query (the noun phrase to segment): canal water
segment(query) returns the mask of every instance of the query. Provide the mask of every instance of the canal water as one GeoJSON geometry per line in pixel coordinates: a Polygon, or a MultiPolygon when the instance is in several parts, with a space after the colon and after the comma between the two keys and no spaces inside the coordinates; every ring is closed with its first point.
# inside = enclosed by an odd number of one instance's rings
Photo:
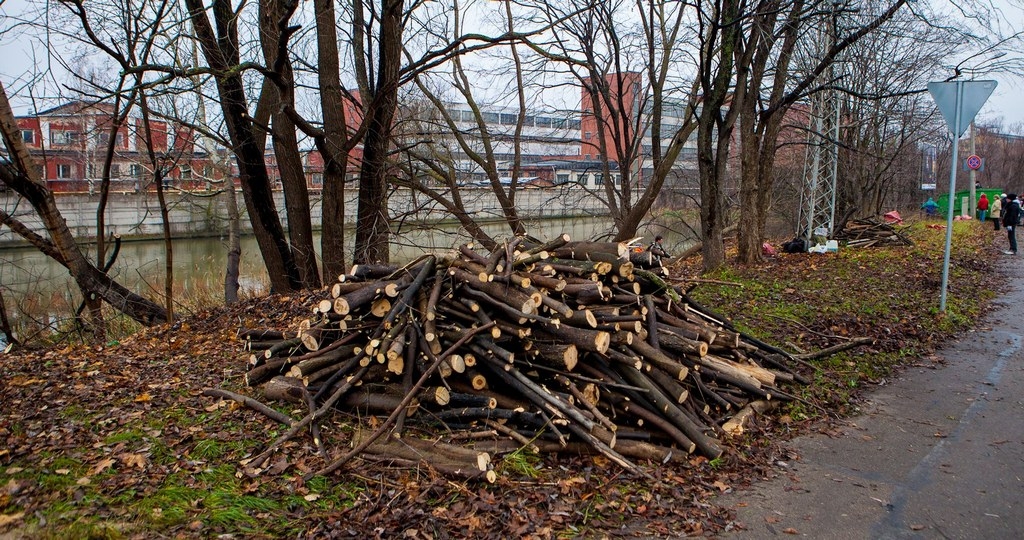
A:
{"type": "MultiPolygon", "coordinates": [[[[66,269],[33,248],[0,248],[0,288],[9,314],[16,319],[24,317],[36,319],[40,326],[52,326],[54,321],[67,316],[80,304],[80,296],[66,269]]],[[[177,239],[173,241],[175,296],[183,308],[220,303],[223,297],[223,281],[227,250],[226,238],[201,238],[177,239]]],[[[164,289],[164,247],[162,240],[124,241],[118,257],[109,274],[130,289],[150,298],[160,298],[164,289]]],[[[442,253],[455,249],[469,240],[463,229],[453,225],[403,231],[393,239],[391,257],[394,263],[407,262],[427,252],[442,253]]],[[[609,234],[612,222],[607,218],[579,217],[533,221],[527,226],[530,234],[540,239],[547,239],[565,233],[578,240],[592,239],[609,234]]],[[[268,280],[254,237],[243,237],[240,276],[243,297],[262,294],[267,290],[268,280]]],[[[494,223],[484,228],[496,239],[511,236],[505,223],[494,223]]],[[[326,276],[325,283],[331,283],[337,276],[326,276]]],[[[314,240],[318,249],[320,240],[318,235],[314,240]]]]}

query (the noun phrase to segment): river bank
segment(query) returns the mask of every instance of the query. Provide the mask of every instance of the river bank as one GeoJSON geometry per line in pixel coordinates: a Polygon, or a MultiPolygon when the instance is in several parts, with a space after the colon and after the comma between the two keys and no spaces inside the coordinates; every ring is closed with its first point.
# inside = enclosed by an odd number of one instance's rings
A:
{"type": "MultiPolygon", "coordinates": [[[[188,192],[172,190],[166,194],[170,233],[174,238],[215,237],[227,234],[225,195],[212,192],[188,192]]],[[[125,239],[144,239],[162,238],[163,230],[156,193],[148,192],[115,192],[110,194],[105,211],[106,233],[118,235],[125,239]]],[[[576,186],[545,189],[525,189],[516,194],[516,202],[522,216],[538,220],[575,218],[607,215],[607,209],[600,200],[576,186]]],[[[439,205],[408,189],[396,189],[389,196],[389,210],[399,228],[417,228],[435,224],[448,225],[452,223],[450,215],[439,205]],[[416,213],[415,220],[404,215],[413,209],[416,213]]],[[[94,238],[100,195],[85,193],[55,193],[56,202],[73,235],[83,242],[94,238]]],[[[483,222],[498,220],[503,215],[492,192],[484,188],[464,188],[463,207],[483,222]]],[[[0,208],[35,232],[44,232],[41,222],[29,205],[12,191],[2,191],[0,195],[0,208]]],[[[0,248],[26,246],[26,242],[5,227],[0,229],[0,248]]],[[[323,220],[320,192],[311,191],[311,220],[315,225],[323,220]]],[[[354,222],[357,214],[357,201],[351,196],[346,204],[345,216],[331,218],[354,222]]],[[[284,194],[275,190],[274,195],[279,214],[287,227],[284,194]]],[[[240,192],[237,196],[238,205],[243,213],[240,224],[244,233],[251,230],[240,192]]]]}
{"type": "MultiPolygon", "coordinates": [[[[37,321],[52,329],[73,313],[82,299],[64,267],[33,247],[0,247],[0,283],[14,327],[37,321]]],[[[223,296],[223,282],[228,250],[226,239],[220,236],[197,235],[172,240],[176,300],[180,309],[190,310],[217,304],[223,296]]],[[[108,274],[130,289],[151,297],[159,297],[163,290],[166,254],[163,239],[142,239],[136,237],[123,240],[117,259],[108,274]]],[[[408,225],[391,242],[391,260],[400,264],[410,261],[425,252],[444,254],[470,239],[455,223],[419,227],[408,225]]],[[[244,235],[241,240],[242,248],[239,271],[242,298],[251,298],[267,293],[269,280],[254,236],[244,235]]],[[[543,237],[554,237],[565,232],[574,238],[589,238],[611,226],[610,219],[598,217],[573,217],[530,220],[531,233],[543,237]]],[[[509,229],[503,222],[492,221],[484,225],[485,231],[499,238],[509,229]]],[[[313,242],[319,256],[320,239],[317,233],[313,242]]],[[[346,240],[349,246],[354,242],[354,230],[346,240]]]]}

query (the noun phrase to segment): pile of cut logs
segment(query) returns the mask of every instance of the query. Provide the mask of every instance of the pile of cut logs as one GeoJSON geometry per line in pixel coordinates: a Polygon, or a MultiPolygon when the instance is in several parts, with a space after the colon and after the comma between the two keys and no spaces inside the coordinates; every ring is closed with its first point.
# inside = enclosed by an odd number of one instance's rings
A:
{"type": "Polygon", "coordinates": [[[844,243],[848,247],[897,246],[908,246],[914,244],[907,236],[893,225],[872,219],[855,219],[847,222],[843,228],[833,237],[844,243]]]}
{"type": "Polygon", "coordinates": [[[409,465],[426,462],[439,471],[459,477],[495,479],[491,455],[515,451],[599,453],[632,472],[645,474],[634,461],[684,459],[693,451],[714,458],[722,454],[721,436],[741,431],[748,414],[794,397],[780,388],[791,382],[807,383],[791,366],[793,358],[783,351],[735,331],[727,321],[689,299],[681,287],[671,285],[657,274],[633,267],[625,243],[572,242],[566,235],[538,245],[516,237],[488,254],[466,244],[446,259],[428,255],[401,268],[358,265],[330,287],[330,296],[312,307],[313,315],[291,332],[245,329],[238,331],[250,352],[246,382],[262,386],[265,398],[298,403],[310,411],[299,421],[252,399],[214,388],[206,394],[237,399],[292,428],[245,465],[256,471],[287,440],[308,428],[325,458],[335,460],[317,474],[334,471],[356,454],[409,465]],[[340,458],[325,449],[319,433],[321,419],[331,410],[378,416],[373,433],[358,429],[352,443],[356,447],[340,458]]]}

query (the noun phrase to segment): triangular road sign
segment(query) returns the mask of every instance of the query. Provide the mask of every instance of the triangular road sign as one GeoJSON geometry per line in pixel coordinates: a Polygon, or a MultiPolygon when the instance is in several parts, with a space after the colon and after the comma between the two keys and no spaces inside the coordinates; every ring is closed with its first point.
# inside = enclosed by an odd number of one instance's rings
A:
{"type": "Polygon", "coordinates": [[[966,81],[932,82],[928,83],[927,87],[945,120],[950,130],[958,139],[962,136],[984,104],[993,92],[997,85],[997,81],[991,80],[984,80],[980,81],[966,81]],[[958,87],[961,103],[958,118],[957,113],[958,87]]]}

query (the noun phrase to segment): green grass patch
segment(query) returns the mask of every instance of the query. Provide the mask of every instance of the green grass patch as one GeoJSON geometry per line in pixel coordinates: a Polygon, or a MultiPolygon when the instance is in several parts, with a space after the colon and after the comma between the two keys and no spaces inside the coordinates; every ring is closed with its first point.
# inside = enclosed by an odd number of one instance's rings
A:
{"type": "Polygon", "coordinates": [[[141,442],[147,439],[147,435],[141,430],[136,428],[126,429],[126,430],[109,435],[104,440],[105,444],[110,445],[114,445],[120,443],[141,442]]]}
{"type": "Polygon", "coordinates": [[[128,537],[124,533],[116,527],[109,524],[98,522],[92,518],[86,517],[68,524],[62,528],[59,532],[53,531],[46,531],[37,538],[44,540],[63,540],[67,539],[94,540],[120,540],[128,537]]]}
{"type": "Polygon", "coordinates": [[[539,466],[541,460],[538,455],[524,448],[521,448],[508,454],[502,459],[501,466],[501,473],[507,472],[518,476],[530,478],[536,478],[540,475],[539,466]]]}
{"type": "MultiPolygon", "coordinates": [[[[901,365],[918,360],[923,355],[972,326],[990,300],[996,297],[999,280],[992,277],[992,264],[996,251],[990,229],[968,221],[954,223],[946,310],[939,311],[945,231],[925,228],[924,223],[912,224],[904,230],[915,243],[911,246],[860,248],[841,248],[838,253],[825,255],[806,254],[784,255],[759,265],[726,267],[703,277],[732,285],[702,284],[690,292],[691,297],[733,321],[737,329],[795,354],[818,350],[857,337],[874,337],[874,344],[813,361],[819,370],[814,383],[800,396],[808,400],[839,405],[840,410],[859,389],[886,376],[901,365]]],[[[790,415],[814,416],[817,408],[794,403],[790,415]]]]}
{"type": "Polygon", "coordinates": [[[80,405],[76,404],[70,404],[63,408],[59,413],[62,418],[72,421],[86,421],[92,416],[92,412],[80,405]]]}

